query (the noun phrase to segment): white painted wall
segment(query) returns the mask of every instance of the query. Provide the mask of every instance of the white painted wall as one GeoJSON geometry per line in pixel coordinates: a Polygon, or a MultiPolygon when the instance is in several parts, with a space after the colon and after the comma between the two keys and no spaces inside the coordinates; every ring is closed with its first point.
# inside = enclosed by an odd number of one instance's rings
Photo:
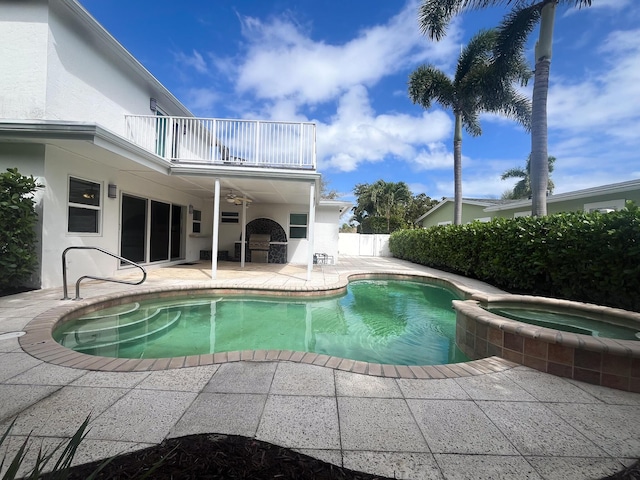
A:
{"type": "Polygon", "coordinates": [[[389,249],[389,241],[390,235],[386,234],[369,234],[347,233],[339,233],[339,238],[338,245],[339,253],[344,255],[363,256],[392,257],[391,253],[389,249]]]}
{"type": "Polygon", "coordinates": [[[149,106],[150,97],[157,98],[159,107],[170,115],[184,115],[158,86],[148,77],[131,68],[126,53],[116,54],[106,36],[101,37],[81,21],[60,1],[2,2],[0,18],[0,46],[0,65],[12,68],[0,68],[0,118],[22,120],[46,119],[95,123],[125,137],[125,114],[154,115],[149,106]]]}
{"type": "MultiPolygon", "coordinates": [[[[66,247],[74,245],[95,246],[119,254],[120,244],[120,216],[122,193],[183,206],[187,212],[189,203],[203,211],[204,228],[211,228],[210,209],[201,199],[178,191],[164,187],[126,172],[52,146],[47,146],[45,155],[44,178],[46,185],[43,194],[42,206],[44,215],[42,229],[45,240],[42,250],[42,288],[62,286],[61,254],[66,247]],[[69,175],[101,184],[102,205],[101,230],[98,234],[67,233],[68,209],[67,201],[69,175]],[[107,198],[107,186],[110,182],[118,185],[118,199],[107,198]]],[[[119,261],[97,252],[85,251],[72,251],[68,256],[68,277],[70,281],[86,274],[111,277],[120,269],[119,261]]],[[[198,259],[201,244],[208,240],[189,237],[192,216],[187,213],[185,229],[185,261],[193,261],[198,259]]],[[[29,173],[25,167],[21,166],[23,173],[29,173]]]]}
{"type": "Polygon", "coordinates": [[[14,1],[1,3],[0,10],[0,68],[0,118],[9,119],[41,119],[45,117],[47,52],[48,48],[48,9],[45,1],[14,1]]]}

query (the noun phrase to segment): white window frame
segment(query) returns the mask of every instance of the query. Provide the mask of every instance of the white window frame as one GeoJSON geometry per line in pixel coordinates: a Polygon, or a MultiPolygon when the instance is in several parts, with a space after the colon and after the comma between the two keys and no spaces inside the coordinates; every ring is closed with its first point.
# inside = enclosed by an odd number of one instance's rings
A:
{"type": "Polygon", "coordinates": [[[192,226],[192,233],[197,235],[202,233],[202,211],[198,209],[194,209],[193,211],[192,226]],[[198,231],[196,231],[196,224],[198,227],[198,231]],[[198,219],[195,217],[199,217],[198,219]]]}
{"type": "Polygon", "coordinates": [[[80,236],[101,236],[102,229],[103,207],[104,183],[76,176],[69,175],[67,182],[67,226],[66,231],[67,235],[80,236]],[[70,218],[70,208],[74,208],[97,211],[98,212],[98,216],[96,224],[97,228],[97,232],[78,232],[69,230],[70,218]],[[97,185],[99,189],[98,200],[98,205],[89,205],[70,201],[71,189],[71,183],[72,179],[97,185]]]}
{"type": "Polygon", "coordinates": [[[308,222],[309,222],[309,212],[290,212],[289,217],[289,239],[295,239],[300,240],[308,238],[309,228],[308,222]],[[293,237],[291,234],[291,228],[305,228],[305,233],[303,237],[293,237]],[[306,220],[304,224],[292,224],[291,221],[293,215],[304,215],[306,220]]]}
{"type": "Polygon", "coordinates": [[[597,202],[588,203],[584,204],[584,211],[588,213],[604,210],[606,214],[606,210],[622,210],[625,206],[625,199],[616,199],[612,200],[597,202]]]}

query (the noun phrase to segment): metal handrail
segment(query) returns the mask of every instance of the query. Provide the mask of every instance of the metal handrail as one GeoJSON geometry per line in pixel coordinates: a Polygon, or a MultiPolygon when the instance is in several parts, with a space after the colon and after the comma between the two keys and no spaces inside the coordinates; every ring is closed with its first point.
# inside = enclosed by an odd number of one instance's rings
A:
{"type": "Polygon", "coordinates": [[[68,296],[67,279],[66,256],[68,251],[73,249],[84,250],[96,250],[134,266],[142,270],[143,276],[142,280],[135,282],[88,275],[81,276],[76,283],[76,297],[72,300],[80,300],[80,282],[85,279],[90,279],[106,281],[123,284],[132,285],[140,285],[146,280],[147,274],[146,270],[140,265],[125,258],[100,248],[91,246],[72,246],[65,249],[62,254],[63,284],[63,289],[64,297],[60,300],[68,300],[72,299],[68,296]]]}

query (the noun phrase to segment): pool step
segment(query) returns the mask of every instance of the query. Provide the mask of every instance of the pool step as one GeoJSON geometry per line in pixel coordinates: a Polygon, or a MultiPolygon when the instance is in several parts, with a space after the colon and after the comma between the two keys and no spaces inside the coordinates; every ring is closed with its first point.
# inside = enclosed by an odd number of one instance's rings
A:
{"type": "Polygon", "coordinates": [[[178,322],[185,307],[195,307],[208,306],[222,299],[214,300],[197,300],[185,303],[166,303],[159,307],[144,308],[138,304],[119,314],[93,315],[79,319],[69,325],[70,330],[56,334],[58,342],[67,347],[77,351],[92,353],[102,347],[130,343],[166,333],[178,322]]]}
{"type": "Polygon", "coordinates": [[[181,317],[181,311],[171,311],[171,309],[163,309],[158,311],[146,322],[136,324],[135,328],[119,329],[110,329],[89,333],[85,332],[66,335],[60,343],[63,345],[76,351],[83,352],[93,351],[102,347],[124,344],[141,340],[165,333],[175,326],[181,317]]]}

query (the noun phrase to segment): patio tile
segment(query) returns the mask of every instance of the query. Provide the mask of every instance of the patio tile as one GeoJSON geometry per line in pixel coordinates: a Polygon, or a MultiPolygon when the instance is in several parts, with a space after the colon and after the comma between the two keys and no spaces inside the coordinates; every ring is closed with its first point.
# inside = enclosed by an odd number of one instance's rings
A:
{"type": "Polygon", "coordinates": [[[133,388],[151,374],[148,372],[112,372],[90,371],[70,384],[74,386],[101,387],[126,388],[133,388]]]}
{"type": "Polygon", "coordinates": [[[24,410],[42,399],[47,397],[61,388],[57,386],[44,386],[22,385],[0,385],[0,420],[5,420],[24,410]]]}
{"type": "Polygon", "coordinates": [[[383,476],[396,479],[431,480],[440,480],[444,478],[432,454],[428,453],[419,453],[355,451],[344,450],[343,455],[343,461],[344,467],[349,469],[383,476]]]}
{"type": "Polygon", "coordinates": [[[290,396],[270,395],[267,401],[261,421],[256,435],[257,439],[296,449],[335,449],[340,448],[337,405],[334,398],[322,397],[290,396]]]}
{"type": "Polygon", "coordinates": [[[342,454],[341,450],[337,449],[293,449],[295,451],[322,461],[328,463],[342,467],[342,454]]]}
{"type": "Polygon", "coordinates": [[[398,379],[397,383],[401,390],[405,398],[430,399],[449,399],[470,400],[469,396],[453,379],[438,379],[422,380],[398,379]]]}
{"type": "Polygon", "coordinates": [[[519,453],[501,431],[492,423],[475,403],[470,401],[450,400],[423,400],[411,399],[407,402],[430,448],[433,453],[480,454],[509,455],[515,455],[519,453]]]}
{"type": "Polygon", "coordinates": [[[428,447],[404,400],[393,399],[338,397],[338,405],[340,417],[340,428],[343,450],[396,451],[429,452],[428,447]]]}
{"type": "Polygon", "coordinates": [[[131,390],[129,393],[96,418],[88,435],[91,439],[127,441],[149,443],[160,443],[173,426],[180,418],[196,397],[196,393],[141,390],[131,390]]]}
{"type": "Polygon", "coordinates": [[[189,407],[181,418],[171,430],[169,437],[175,437],[201,433],[218,433],[251,437],[255,436],[266,401],[268,396],[261,394],[223,394],[201,393],[189,407]]]}
{"type": "Polygon", "coordinates": [[[599,457],[606,456],[605,452],[599,448],[543,404],[528,402],[484,402],[477,402],[479,406],[486,414],[522,454],[533,456],[543,455],[554,456],[599,457]]]}
{"type": "Polygon", "coordinates": [[[544,480],[527,461],[521,456],[470,455],[434,454],[434,456],[444,475],[447,480],[511,480],[515,479],[522,480],[544,480]]]}
{"type": "Polygon", "coordinates": [[[542,457],[526,457],[527,460],[544,479],[578,480],[604,478],[624,469],[625,465],[616,459],[610,458],[585,458],[563,457],[553,457],[546,456],[542,457]]]}
{"type": "Polygon", "coordinates": [[[43,362],[27,371],[14,377],[9,381],[13,384],[51,385],[67,385],[87,373],[88,371],[59,366],[43,362]]]}
{"type": "Polygon", "coordinates": [[[455,380],[467,393],[473,400],[493,400],[516,401],[535,401],[534,397],[503,373],[501,372],[487,375],[459,378],[455,380]]]}
{"type": "Polygon", "coordinates": [[[209,382],[204,388],[203,391],[211,393],[261,393],[265,394],[269,392],[275,371],[278,364],[274,362],[235,362],[221,365],[209,382]]]}
{"type": "Polygon", "coordinates": [[[621,457],[633,457],[637,458],[640,454],[640,407],[621,405],[617,406],[601,404],[550,404],[549,408],[556,414],[562,418],[578,431],[612,456],[621,457]]]}
{"type": "MultiPolygon", "coordinates": [[[[95,421],[97,417],[128,392],[124,389],[77,387],[66,386],[20,413],[11,432],[16,435],[26,435],[32,432],[37,436],[44,436],[71,437],[87,416],[91,415],[91,420],[95,421]]],[[[0,431],[8,425],[7,421],[5,425],[0,426],[0,431]]]]}
{"type": "Polygon", "coordinates": [[[210,380],[212,376],[218,369],[219,365],[204,366],[152,372],[135,387],[139,389],[164,390],[175,391],[181,391],[200,392],[210,380]]]}
{"type": "Polygon", "coordinates": [[[574,380],[568,379],[566,380],[572,384],[603,402],[608,404],[617,405],[640,405],[640,393],[627,392],[598,385],[590,384],[574,380]]]}
{"type": "Polygon", "coordinates": [[[270,390],[270,394],[291,395],[305,395],[328,396],[335,396],[335,390],[333,370],[322,367],[307,364],[283,363],[277,364],[277,367],[270,390]]]}
{"type": "Polygon", "coordinates": [[[505,372],[504,375],[512,380],[537,399],[544,402],[594,403],[600,403],[600,400],[563,378],[548,374],[524,367],[518,367],[505,372]]]}
{"type": "MultiPolygon", "coordinates": [[[[0,353],[6,353],[20,351],[21,349],[19,342],[18,337],[6,339],[0,341],[0,353]]],[[[4,334],[0,331],[0,335],[4,334]]]]}
{"type": "Polygon", "coordinates": [[[337,370],[335,371],[336,391],[337,396],[359,397],[396,398],[402,398],[402,395],[394,379],[356,374],[337,370]]]}
{"type": "Polygon", "coordinates": [[[42,361],[22,352],[16,352],[12,353],[5,353],[0,356],[0,383],[7,383],[7,381],[13,377],[26,371],[33,367],[42,363],[42,361]]]}

